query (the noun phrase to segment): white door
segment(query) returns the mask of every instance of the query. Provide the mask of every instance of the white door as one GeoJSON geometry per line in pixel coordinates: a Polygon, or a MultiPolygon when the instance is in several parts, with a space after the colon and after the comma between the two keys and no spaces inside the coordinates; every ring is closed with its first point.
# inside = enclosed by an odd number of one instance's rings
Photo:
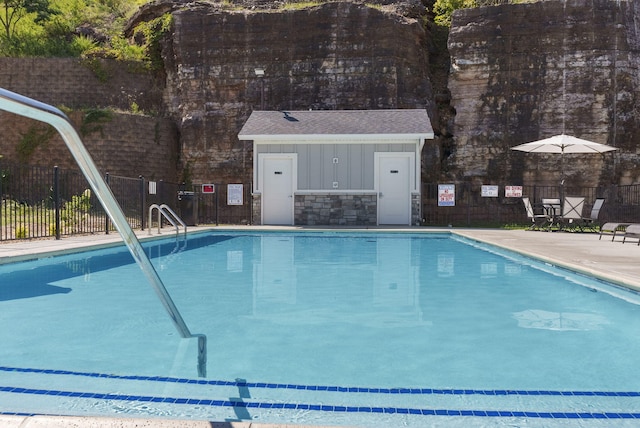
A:
{"type": "Polygon", "coordinates": [[[411,156],[407,154],[380,154],[378,157],[378,173],[377,177],[378,181],[378,223],[384,225],[410,225],[411,201],[411,190],[412,186],[411,179],[411,171],[412,163],[411,156]]]}
{"type": "Polygon", "coordinates": [[[294,190],[294,160],[292,156],[273,156],[264,155],[262,159],[262,224],[269,225],[293,225],[294,207],[293,188],[294,190]]]}

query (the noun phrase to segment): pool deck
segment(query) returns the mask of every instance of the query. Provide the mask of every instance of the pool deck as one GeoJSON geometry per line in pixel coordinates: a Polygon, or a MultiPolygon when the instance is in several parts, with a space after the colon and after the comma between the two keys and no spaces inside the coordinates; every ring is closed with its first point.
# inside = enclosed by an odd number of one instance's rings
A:
{"type": "MultiPolygon", "coordinates": [[[[480,229],[392,228],[374,228],[340,229],[338,230],[414,232],[451,232],[467,238],[491,244],[543,260],[549,263],[616,283],[640,291],[640,247],[635,239],[624,244],[619,237],[613,243],[610,236],[603,236],[601,241],[597,233],[544,232],[516,230],[480,229]]],[[[0,426],[8,428],[45,428],[80,427],[103,428],[156,428],[173,427],[196,428],[303,428],[297,425],[281,424],[259,424],[251,422],[222,422],[150,419],[85,417],[27,416],[10,416],[0,415],[0,426]]],[[[91,246],[108,246],[119,245],[123,242],[117,233],[107,234],[67,237],[60,240],[48,239],[0,243],[0,264],[22,260],[34,259],[83,250],[91,246]]],[[[247,231],[264,230],[337,230],[335,228],[236,226],[221,227],[193,227],[190,231],[221,230],[247,231]]],[[[176,233],[166,230],[159,236],[156,231],[150,237],[147,231],[136,232],[140,240],[171,236],[176,233]]]]}

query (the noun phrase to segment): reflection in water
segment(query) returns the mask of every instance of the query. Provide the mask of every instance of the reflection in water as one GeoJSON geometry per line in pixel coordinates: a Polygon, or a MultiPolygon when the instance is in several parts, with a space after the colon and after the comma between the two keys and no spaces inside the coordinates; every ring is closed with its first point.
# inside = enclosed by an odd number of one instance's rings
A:
{"type": "Polygon", "coordinates": [[[437,275],[442,278],[449,277],[453,276],[455,272],[455,257],[453,253],[447,252],[439,252],[437,255],[437,275]]]}
{"type": "Polygon", "coordinates": [[[261,236],[255,250],[257,255],[254,266],[253,285],[253,317],[286,323],[294,312],[299,312],[298,323],[317,324],[329,321],[355,323],[368,326],[385,327],[420,325],[424,323],[419,303],[420,284],[419,271],[419,257],[414,257],[413,252],[418,250],[412,240],[403,238],[339,239],[326,238],[311,246],[305,240],[318,238],[301,237],[261,236]]]}
{"type": "Polygon", "coordinates": [[[597,314],[566,312],[553,312],[536,309],[530,309],[520,312],[513,313],[513,317],[518,321],[518,326],[523,328],[540,329],[559,331],[579,331],[600,330],[605,325],[610,322],[603,316],[597,314]]]}

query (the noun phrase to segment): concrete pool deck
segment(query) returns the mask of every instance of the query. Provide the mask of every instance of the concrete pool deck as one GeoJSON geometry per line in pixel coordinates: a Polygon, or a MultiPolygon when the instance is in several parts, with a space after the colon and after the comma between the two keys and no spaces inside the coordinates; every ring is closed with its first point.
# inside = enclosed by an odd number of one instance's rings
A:
{"type": "MultiPolygon", "coordinates": [[[[393,228],[357,228],[349,229],[298,227],[221,226],[217,227],[192,227],[190,231],[222,230],[245,231],[268,230],[338,230],[414,232],[450,232],[471,239],[491,244],[539,259],[562,267],[616,283],[640,291],[640,247],[635,240],[622,244],[620,237],[613,243],[610,236],[603,236],[601,241],[597,233],[575,233],[514,230],[482,229],[393,228]]],[[[150,427],[157,428],[172,427],[201,428],[303,428],[299,425],[285,424],[268,424],[249,422],[221,422],[130,418],[31,416],[16,416],[0,415],[0,426],[10,428],[51,428],[74,427],[109,428],[150,427]]],[[[123,242],[116,232],[109,235],[97,235],[66,237],[60,240],[49,239],[0,243],[0,264],[23,260],[33,259],[82,250],[92,246],[117,246],[123,242]]],[[[137,235],[142,240],[159,237],[156,231],[150,236],[147,231],[138,231],[137,235]]],[[[165,229],[160,237],[170,237],[176,233],[165,229]]]]}

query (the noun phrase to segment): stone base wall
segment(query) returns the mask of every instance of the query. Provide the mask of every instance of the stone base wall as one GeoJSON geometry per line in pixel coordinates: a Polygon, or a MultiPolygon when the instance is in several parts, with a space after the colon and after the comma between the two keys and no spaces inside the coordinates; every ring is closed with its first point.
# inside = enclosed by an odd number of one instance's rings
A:
{"type": "Polygon", "coordinates": [[[422,224],[421,198],[421,194],[411,194],[411,225],[418,226],[422,224]]]}
{"type": "MultiPolygon", "coordinates": [[[[358,194],[354,195],[344,194],[317,193],[315,194],[295,195],[294,218],[294,225],[333,225],[356,226],[377,226],[377,197],[376,193],[368,194],[358,194]]],[[[421,194],[412,194],[411,225],[420,225],[422,220],[421,211],[421,194]]],[[[256,225],[262,224],[261,211],[261,194],[253,194],[252,199],[252,223],[256,225]]]]}
{"type": "Polygon", "coordinates": [[[251,223],[254,225],[262,225],[261,210],[261,194],[252,194],[252,214],[251,223]]]}
{"type": "Polygon", "coordinates": [[[377,225],[377,198],[376,194],[359,194],[355,195],[343,194],[319,194],[309,195],[296,195],[295,199],[294,216],[296,225],[377,225]]]}

